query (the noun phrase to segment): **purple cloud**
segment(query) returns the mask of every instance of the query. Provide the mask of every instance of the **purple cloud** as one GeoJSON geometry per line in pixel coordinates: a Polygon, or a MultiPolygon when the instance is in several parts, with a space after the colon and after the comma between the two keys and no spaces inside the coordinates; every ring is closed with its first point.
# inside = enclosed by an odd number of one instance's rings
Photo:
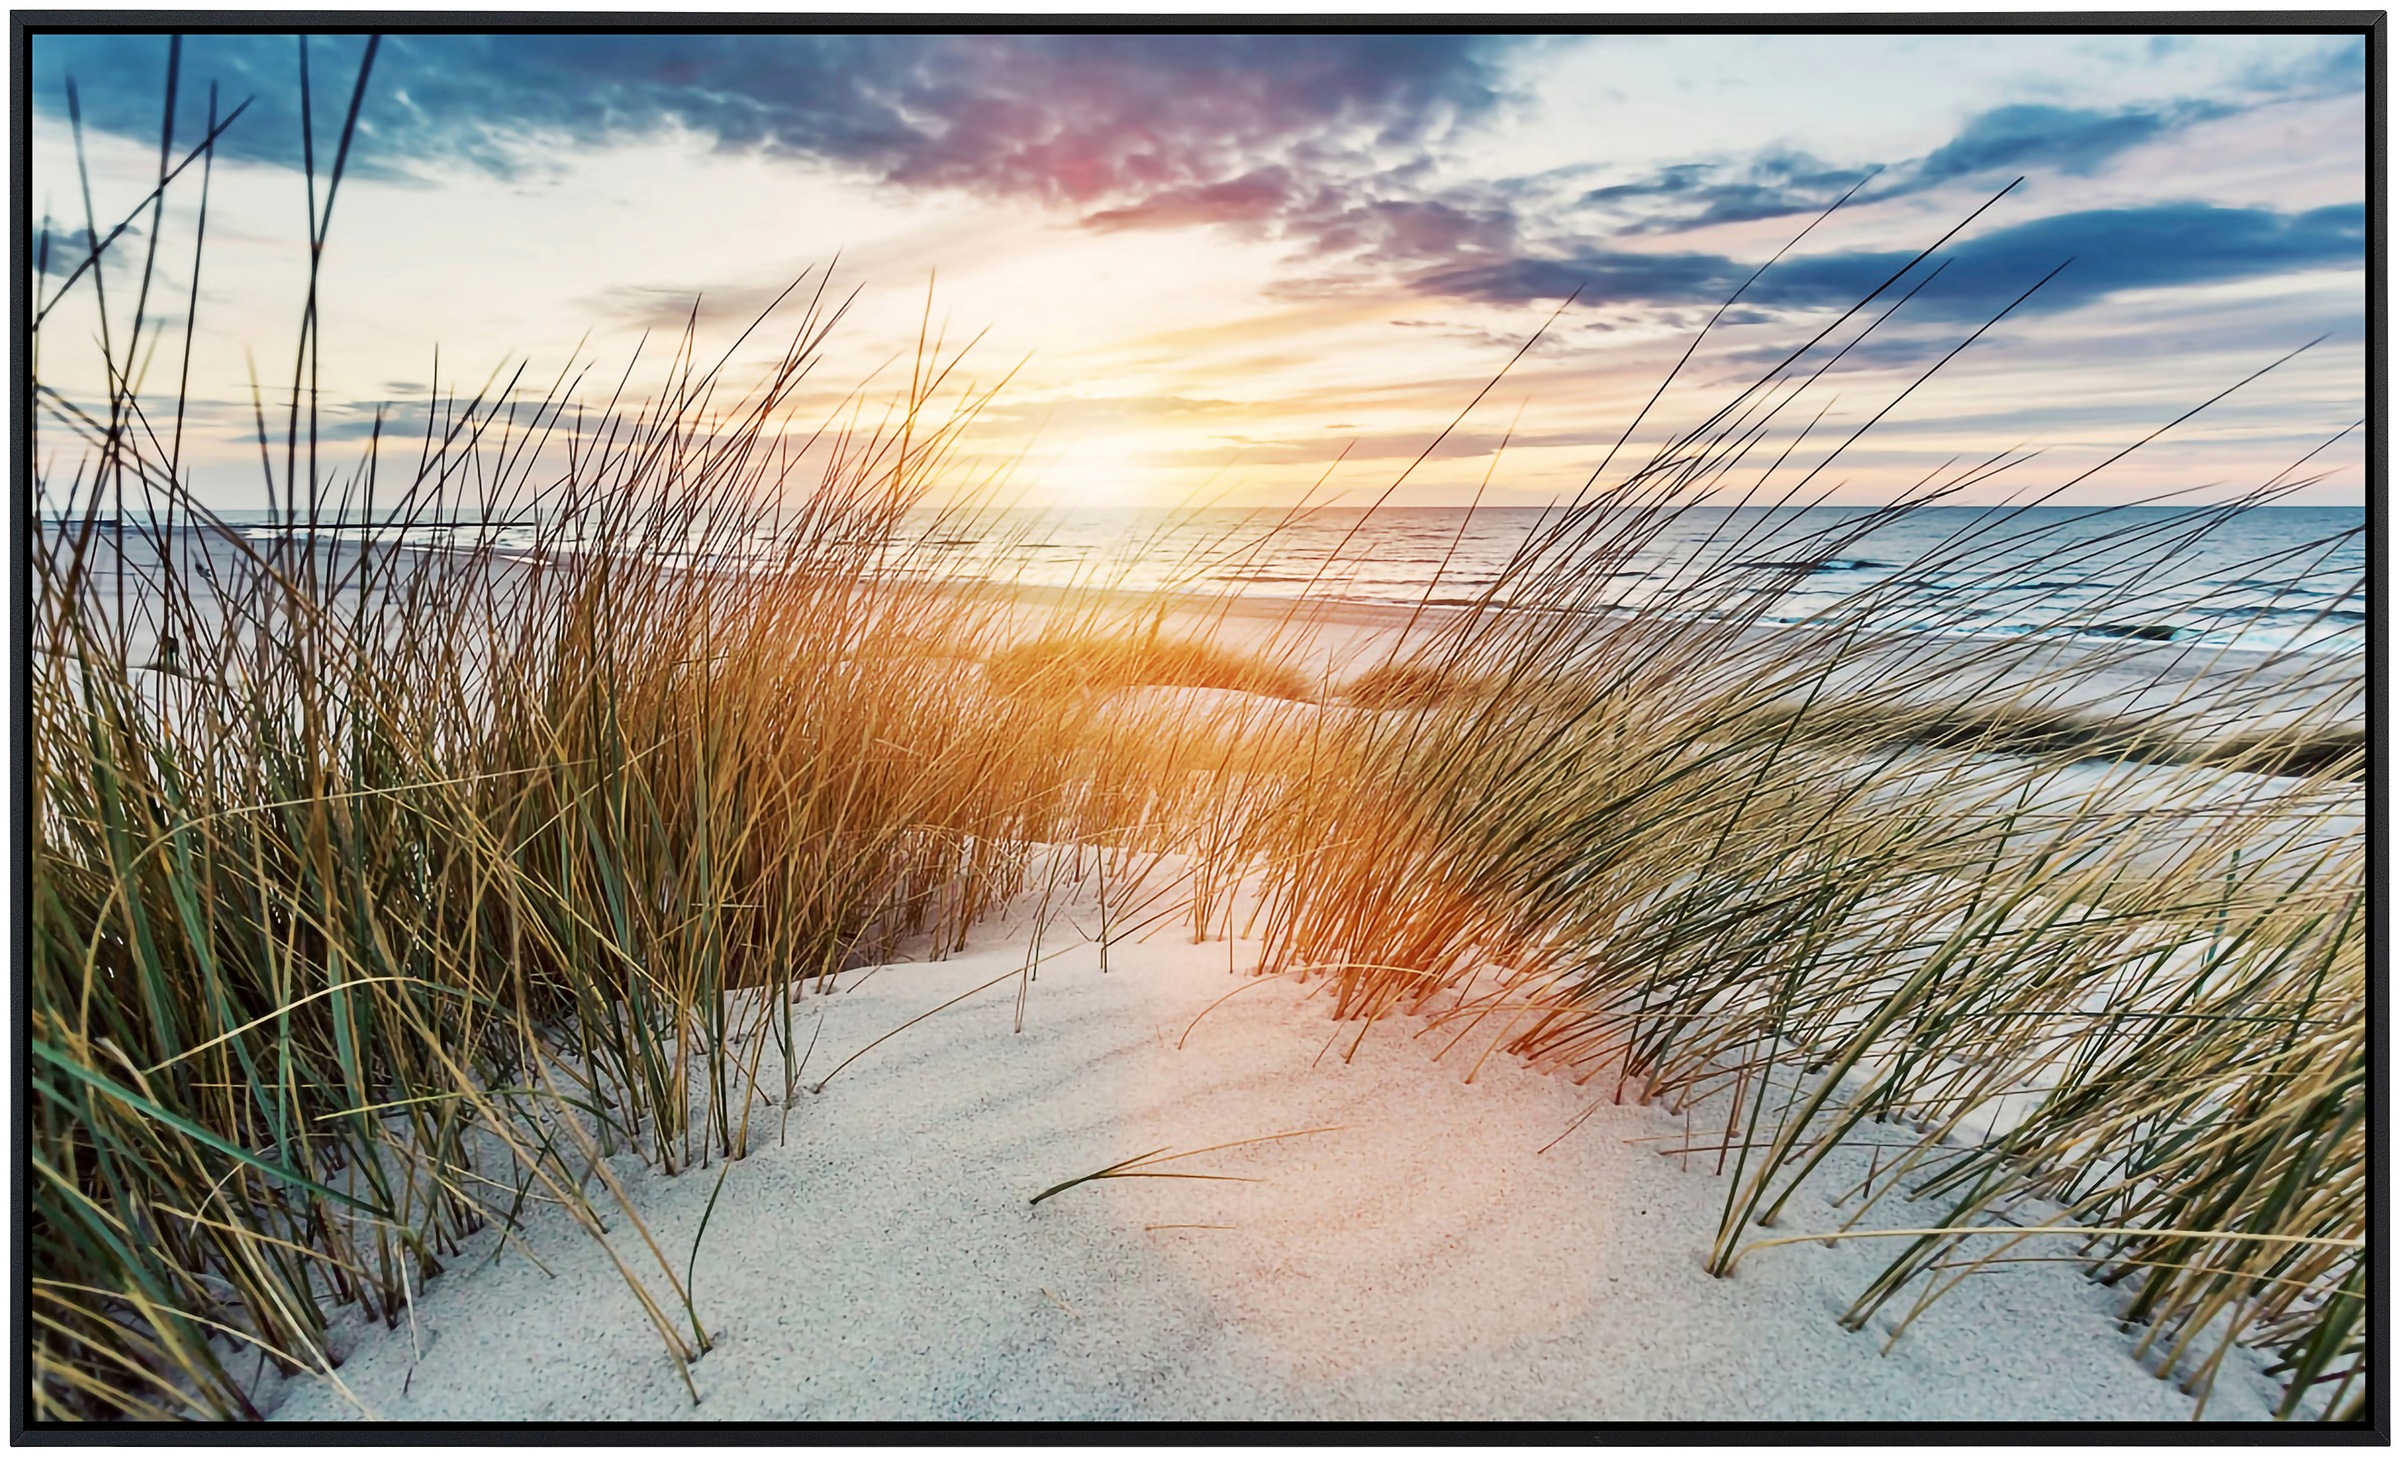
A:
{"type": "MultiPolygon", "coordinates": [[[[685,127],[729,148],[755,149],[855,168],[900,186],[954,188],[1071,206],[1133,206],[1176,190],[1207,189],[1277,165],[1305,168],[1392,148],[1418,149],[1494,112],[1508,99],[1507,59],[1527,38],[1346,34],[1146,35],[394,35],[385,42],[362,117],[362,169],[449,157],[505,171],[523,144],[598,145],[685,127]]],[[[254,108],[225,140],[228,154],[296,164],[300,132],[296,36],[197,35],[186,40],[179,133],[197,135],[209,81],[231,102],[254,95],[254,108]]],[[[63,113],[66,78],[79,81],[88,126],[154,140],[166,58],[165,37],[117,34],[36,37],[33,46],[36,105],[63,113]]],[[[319,132],[339,124],[328,112],[355,72],[359,43],[347,37],[312,41],[319,132]]]]}

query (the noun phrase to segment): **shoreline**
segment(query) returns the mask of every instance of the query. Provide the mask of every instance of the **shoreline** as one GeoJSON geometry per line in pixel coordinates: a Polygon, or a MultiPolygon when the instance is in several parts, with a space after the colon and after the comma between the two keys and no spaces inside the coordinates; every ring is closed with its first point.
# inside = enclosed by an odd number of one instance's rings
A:
{"type": "MultiPolygon", "coordinates": [[[[2018,702],[2047,713],[2134,726],[2165,726],[2196,740],[2230,739],[2301,723],[2316,734],[2365,732],[2365,661],[2357,655],[2061,635],[1948,633],[1903,628],[1862,632],[1824,681],[1828,708],[1852,701],[1878,710],[2018,702]]],[[[1156,632],[1205,640],[1291,667],[1317,686],[1313,703],[1331,704],[1344,680],[1374,663],[1406,660],[1448,634],[1507,635],[1537,623],[1581,616],[1608,634],[1656,632],[1670,637],[1693,629],[1688,619],[1646,624],[1636,612],[1569,611],[1498,603],[1405,605],[1334,596],[1268,596],[1227,589],[1148,589],[1019,585],[978,580],[896,577],[851,584],[860,602],[930,596],[993,614],[1003,642],[1037,638],[1064,625],[1068,634],[1156,632]]],[[[1726,650],[1770,654],[1839,630],[1805,623],[1756,622],[1740,627],[1726,650]]],[[[155,612],[137,615],[128,646],[134,662],[157,657],[155,612]]],[[[465,559],[494,573],[539,573],[544,559],[501,553],[465,559]]],[[[392,550],[440,570],[461,561],[459,551],[399,543],[392,550]]],[[[755,574],[685,566],[674,570],[732,584],[755,574]]],[[[219,578],[212,574],[191,598],[203,614],[213,609],[219,578]]],[[[106,606],[106,591],[96,578],[89,590],[106,606]]]]}

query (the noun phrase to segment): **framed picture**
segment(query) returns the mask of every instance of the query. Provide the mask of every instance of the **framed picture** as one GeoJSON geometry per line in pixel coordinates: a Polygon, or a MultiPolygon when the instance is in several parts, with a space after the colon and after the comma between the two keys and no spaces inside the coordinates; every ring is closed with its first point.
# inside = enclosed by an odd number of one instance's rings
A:
{"type": "Polygon", "coordinates": [[[343,1424],[585,1442],[692,1420],[933,1441],[1226,1440],[1259,1421],[1296,1440],[1758,1439],[1985,1440],[2073,1423],[2078,1441],[2245,1422],[2244,1441],[2389,1431],[2372,1209],[2383,1192],[2379,679],[2385,375],[2382,13],[1600,18],[446,15],[17,13],[15,67],[15,1431],[57,1441],[123,1422],[343,1424]]]}

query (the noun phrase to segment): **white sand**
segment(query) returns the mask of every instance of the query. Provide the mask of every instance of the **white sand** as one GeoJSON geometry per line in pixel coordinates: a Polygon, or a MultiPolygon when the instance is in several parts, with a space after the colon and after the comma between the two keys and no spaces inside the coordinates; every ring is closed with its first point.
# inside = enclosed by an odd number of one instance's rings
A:
{"type": "MultiPolygon", "coordinates": [[[[1609,1106],[1559,1137],[1607,1088],[1579,1088],[1495,1055],[1466,1079],[1486,1034],[1435,1060],[1448,1031],[1405,1020],[1377,1024],[1347,1062],[1359,1024],[1338,1024],[1298,985],[1233,976],[1256,957],[1248,943],[1190,945],[1181,925],[1111,948],[1109,973],[1062,922],[1015,1034],[1017,984],[1010,980],[900,1033],[794,1104],[782,1144],[777,1108],[761,1108],[751,1157],[734,1163],[697,1258],[696,1303],[717,1344],[693,1368],[698,1407],[601,1250],[553,1211],[534,1217],[525,1240],[554,1274],[514,1252],[457,1262],[418,1296],[416,1329],[354,1331],[341,1379],[375,1416],[412,1420],[1193,1418],[1731,1420],[2185,1420],[2193,1401],[2144,1369],[2111,1314],[2116,1299],[2061,1263],[1999,1265],[1936,1305],[1885,1353],[1897,1301],[1861,1334],[1835,1320],[1898,1246],[1882,1239],[1759,1249],[1727,1280],[1702,1270],[1726,1188],[1711,1153],[1684,1155],[1685,1123],[1652,1108],[1609,1106]],[[1135,1155],[1330,1126],[1338,1131],[1226,1150],[1164,1166],[1256,1182],[1167,1179],[1094,1181],[1029,1207],[1038,1190],[1135,1155]]],[[[963,958],[845,975],[854,989],[802,1001],[802,1041],[823,1017],[811,1081],[867,1042],[1022,961],[1023,927],[989,927],[963,958]]],[[[636,1206],[680,1270],[720,1169],[652,1176],[620,1158],[636,1206]]],[[[2209,1417],[2263,1418],[2275,1389],[2246,1354],[2219,1373],[2209,1417]]],[[[358,1416],[326,1382],[298,1377],[281,1391],[280,1418],[358,1416]]],[[[1842,1213],[1805,1193],[1774,1235],[1834,1226],[1842,1213]]],[[[1855,1182],[1870,1155],[1843,1149],[1812,1189],[1855,1182]]],[[[1868,1225],[1932,1222],[1932,1209],[1907,1206],[1873,1213],[1868,1225]]]]}

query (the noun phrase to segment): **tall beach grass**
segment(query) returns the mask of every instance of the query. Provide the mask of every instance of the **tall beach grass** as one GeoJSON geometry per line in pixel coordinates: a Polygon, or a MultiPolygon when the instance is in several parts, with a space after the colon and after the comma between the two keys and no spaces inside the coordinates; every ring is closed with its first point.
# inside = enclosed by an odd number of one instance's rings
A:
{"type": "MultiPolygon", "coordinates": [[[[1696,430],[1559,511],[1487,590],[1509,610],[1466,613],[1351,680],[1350,701],[1379,711],[1328,720],[1310,768],[1260,805],[1241,849],[1268,879],[1269,970],[1336,977],[1338,1011],[1366,1025],[1395,1010],[1433,1017],[1445,1055],[1527,1057],[1614,1099],[1709,1107],[1728,1193],[1709,1268],[1731,1278],[1826,1151],[1871,1126],[1909,1147],[1848,1199],[1850,1228],[1869,1204],[1902,1199],[1924,1209],[1886,1272],[1842,1317],[1854,1329],[1894,1301],[1906,1312],[2009,1259],[2076,1259],[2121,1289],[2145,1353],[2198,1397],[2238,1342],[2266,1346],[2289,1386],[2282,1413],[2360,1414],[2366,1209],[2364,742],[2356,660],[2111,640],[1971,639],[1885,627],[1871,588],[1793,627],[1764,623],[1791,578],[1755,564],[1760,517],[1729,516],[1674,589],[1636,613],[1611,609],[1609,576],[1694,506],[1795,502],[1774,472],[1735,479],[1732,454],[1696,430]]],[[[1967,526],[1909,573],[1967,578],[2002,545],[2063,559],[2081,548],[2052,520],[2001,508],[1967,526]]],[[[2197,532],[2226,530],[2292,485],[2282,477],[2241,501],[2175,519],[2142,574],[2158,581],[2197,532]]],[[[1869,522],[1856,524],[1774,556],[1839,557],[1869,522]]]]}

